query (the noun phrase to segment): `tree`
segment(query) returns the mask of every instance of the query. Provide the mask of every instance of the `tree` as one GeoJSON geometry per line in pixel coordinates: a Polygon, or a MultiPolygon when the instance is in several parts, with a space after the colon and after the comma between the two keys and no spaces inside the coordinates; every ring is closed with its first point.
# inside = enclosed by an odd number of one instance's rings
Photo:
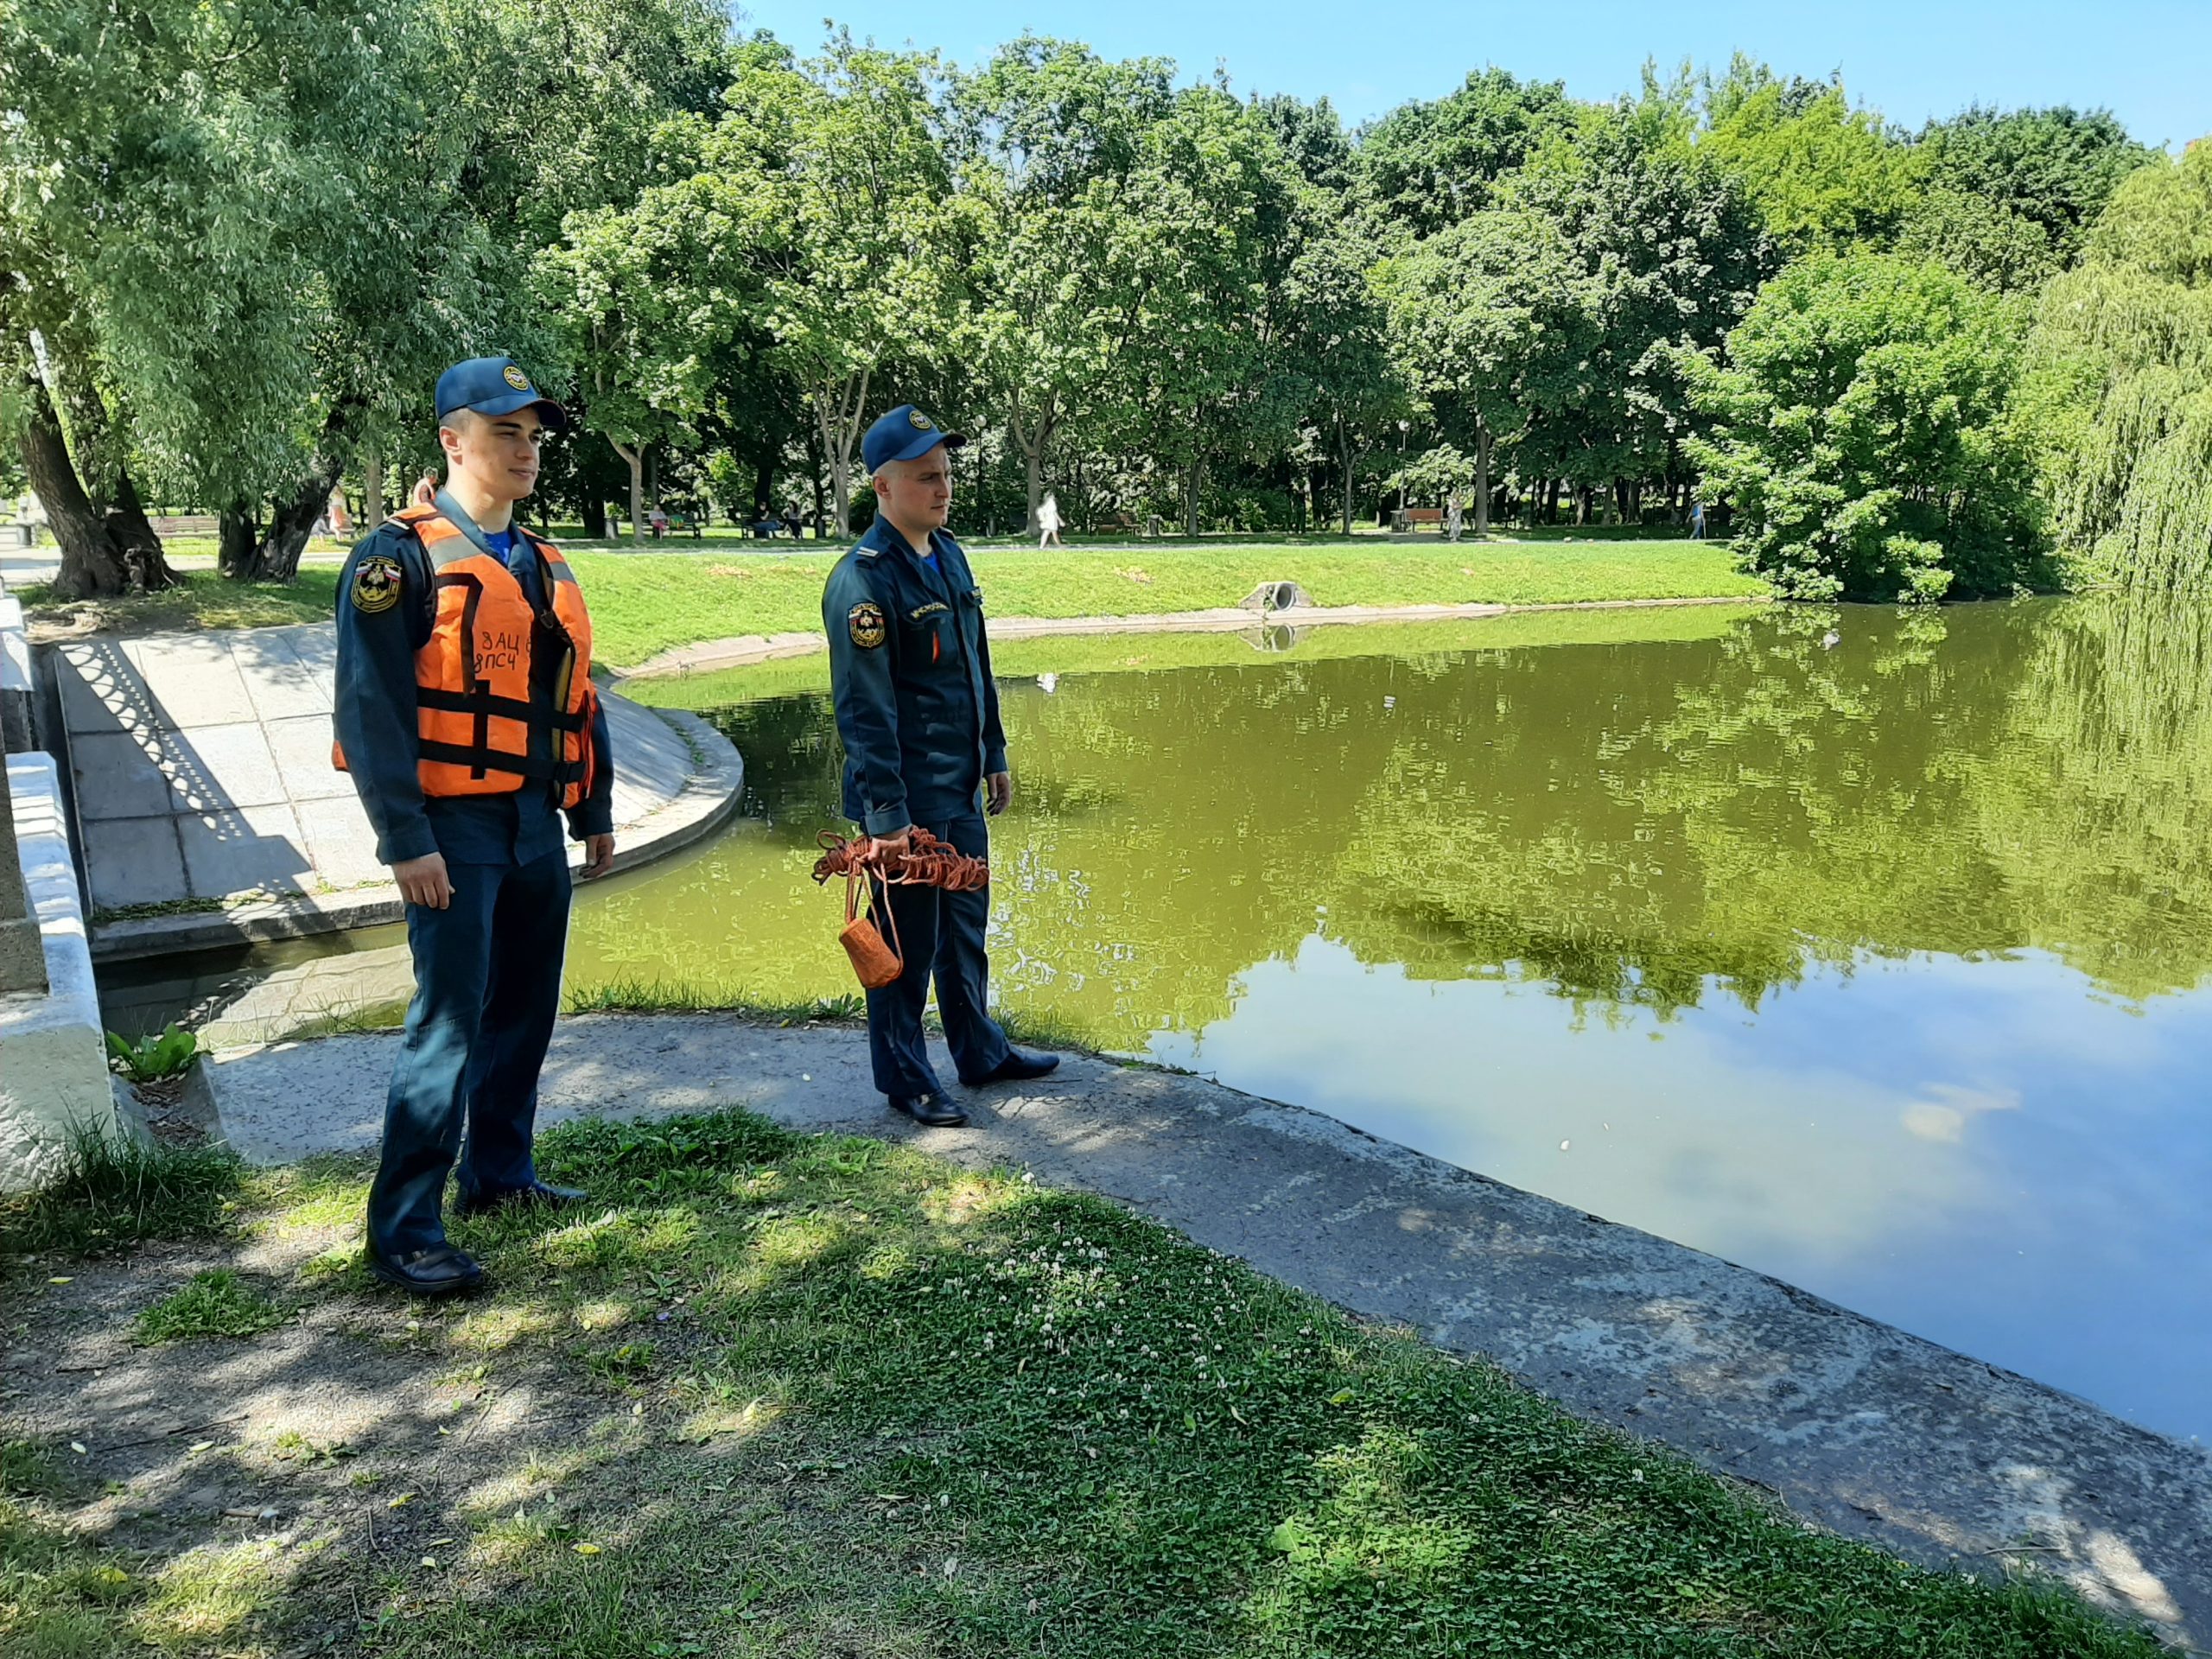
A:
{"type": "Polygon", "coordinates": [[[1351,535],[1357,461],[1407,410],[1407,385],[1389,348],[1393,330],[1384,300],[1370,280],[1373,246],[1356,223],[1340,219],[1308,242],[1294,259],[1288,286],[1285,349],[1301,381],[1300,404],[1310,423],[1315,443],[1337,466],[1342,533],[1351,535]]]}
{"type": "Polygon", "coordinates": [[[1840,82],[1785,81],[1739,53],[1723,78],[1706,83],[1706,129],[1698,140],[1700,149],[1741,179],[1770,237],[1787,253],[1888,245],[1917,200],[1922,158],[1911,146],[1893,137],[1877,113],[1852,108],[1840,82]]]}
{"type": "Polygon", "coordinates": [[[1516,448],[1522,474],[1569,481],[1579,493],[1578,518],[1589,520],[1599,490],[1610,489],[1623,519],[1641,517],[1643,488],[1653,479],[1672,480],[1689,423],[1688,398],[1680,379],[1680,349],[1713,351],[1747,309],[1772,264],[1772,246],[1741,180],[1691,138],[1695,120],[1688,73],[1663,83],[1648,69],[1640,97],[1585,113],[1573,134],[1555,138],[1500,188],[1500,204],[1555,225],[1576,276],[1573,291],[1584,315],[1572,329],[1554,328],[1525,378],[1526,428],[1516,448]]]}
{"type": "Polygon", "coordinates": [[[1974,287],[1942,266],[1885,255],[1810,256],[1774,278],[1728,340],[1726,368],[1700,353],[1680,353],[1697,406],[1717,423],[1712,437],[1690,440],[1708,493],[1729,499],[1737,512],[1737,543],[1751,564],[1792,598],[1916,601],[2003,591],[2040,573],[2043,543],[2028,445],[2014,418],[2013,395],[2020,368],[2021,308],[1974,287]]]}
{"type": "Polygon", "coordinates": [[[777,365],[800,384],[830,478],[836,533],[849,534],[854,453],[869,416],[871,387],[886,367],[941,351],[954,316],[956,281],[945,207],[952,189],[931,93],[939,74],[935,58],[861,48],[840,31],[821,58],[798,70],[760,57],[747,64],[730,90],[713,163],[761,182],[777,235],[761,245],[766,316],[777,365]]]}
{"type": "Polygon", "coordinates": [[[1064,421],[1081,416],[1137,326],[1159,265],[1145,257],[1148,228],[1131,213],[1135,174],[1147,157],[1146,132],[1172,108],[1171,67],[1160,59],[1109,64],[1082,46],[1027,36],[1002,48],[985,71],[953,88],[963,169],[959,233],[968,253],[967,355],[1024,467],[1029,533],[1035,533],[1047,449],[1064,421]]]}
{"type": "Polygon", "coordinates": [[[2031,348],[2045,404],[2040,429],[2050,435],[2044,472],[2059,543],[2069,556],[2129,588],[2157,593],[2198,594],[2212,582],[2212,146],[2199,143],[2177,162],[2152,162],[2122,184],[2090,237],[2083,265],[2055,279],[2042,296],[2031,348]]]}
{"type": "Polygon", "coordinates": [[[1929,191],[1975,200],[2038,234],[2049,269],[2063,269],[2077,260],[2086,238],[2121,182],[2158,154],[2133,140],[2109,111],[2079,112],[2067,106],[2002,111],[1977,105],[1947,121],[1929,123],[1919,138],[1929,191]]]}
{"type": "Polygon", "coordinates": [[[1421,236],[1433,233],[1491,205],[1493,186],[1552,138],[1571,129],[1576,117],[1560,82],[1522,82],[1505,71],[1491,67],[1469,73],[1462,87],[1439,101],[1402,105],[1363,130],[1355,156],[1367,200],[1384,219],[1421,236]]]}
{"type": "Polygon", "coordinates": [[[1596,321],[1588,283],[1558,226],[1548,216],[1498,207],[1474,216],[1379,268],[1375,279],[1389,306],[1390,336],[1400,372],[1448,437],[1465,442],[1472,455],[1477,532],[1487,530],[1493,445],[1519,442],[1539,409],[1566,401],[1557,379],[1585,360],[1594,345],[1596,321]]]}

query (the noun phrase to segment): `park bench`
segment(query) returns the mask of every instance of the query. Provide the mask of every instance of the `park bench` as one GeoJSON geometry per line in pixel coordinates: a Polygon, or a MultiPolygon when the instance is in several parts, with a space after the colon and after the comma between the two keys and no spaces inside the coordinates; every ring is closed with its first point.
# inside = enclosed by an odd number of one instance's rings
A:
{"type": "Polygon", "coordinates": [[[1444,519],[1444,510],[1438,508],[1404,508],[1395,511],[1392,515],[1391,530],[1394,534],[1409,533],[1423,525],[1437,525],[1444,519]]]}

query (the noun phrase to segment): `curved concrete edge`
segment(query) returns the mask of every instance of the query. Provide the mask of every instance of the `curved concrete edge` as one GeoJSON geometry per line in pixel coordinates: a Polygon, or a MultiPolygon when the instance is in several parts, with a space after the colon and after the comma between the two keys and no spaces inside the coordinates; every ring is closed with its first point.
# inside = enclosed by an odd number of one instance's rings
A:
{"type": "MultiPolygon", "coordinates": [[[[1770,594],[1514,604],[1487,602],[1392,606],[1300,607],[1267,612],[1239,607],[1176,613],[1060,618],[994,617],[989,625],[992,639],[1001,641],[1065,636],[1239,632],[1260,625],[1296,627],[1352,624],[1481,620],[1503,614],[1554,611],[1591,611],[1773,603],[1770,594]]],[[[817,631],[725,638],[659,652],[635,667],[614,670],[621,679],[654,678],[737,667],[826,652],[826,639],[817,631]]]]}
{"type": "MultiPolygon", "coordinates": [[[[401,922],[405,908],[396,885],[385,882],[340,893],[291,897],[228,907],[103,923],[93,930],[90,955],[99,961],[116,961],[245,944],[269,943],[401,922]]],[[[681,792],[620,830],[620,868],[635,868],[696,843],[721,828],[736,813],[743,791],[744,762],[734,745],[702,716],[681,711],[654,709],[650,712],[684,735],[695,755],[695,769],[681,792]]],[[[581,848],[571,848],[571,869],[583,866],[581,848]]]]}
{"type": "MultiPolygon", "coordinates": [[[[1777,1493],[1802,1518],[1925,1563],[1995,1574],[2013,1565],[2050,1571],[2096,1604],[2180,1642],[2212,1634],[2212,1454],[2120,1421],[2090,1403],[1857,1314],[1762,1274],[1471,1173],[1313,1111],[1246,1095],[1204,1079],[1071,1055],[1042,1086],[962,1093],[972,1121],[962,1129],[925,1131],[886,1112],[872,1086],[865,1033],[852,1027],[778,1028],[703,1015],[589,1015],[561,1022],[543,1077],[538,1120],[640,1116],[741,1105],[804,1132],[838,1131],[907,1142],[973,1167],[1026,1168],[1046,1183],[1100,1194],[1365,1318],[1412,1329],[1438,1348],[1489,1359],[1568,1409],[1777,1493]]],[[[245,1157],[271,1162],[376,1144],[396,1034],[278,1044],[215,1055],[207,1069],[226,1135],[245,1157]]]]}
{"type": "Polygon", "coordinates": [[[120,1127],[90,953],[61,803],[58,767],[41,752],[7,756],[5,768],[16,853],[42,954],[47,988],[0,995],[0,1192],[35,1187],[60,1173],[72,1134],[115,1135],[120,1127]]]}

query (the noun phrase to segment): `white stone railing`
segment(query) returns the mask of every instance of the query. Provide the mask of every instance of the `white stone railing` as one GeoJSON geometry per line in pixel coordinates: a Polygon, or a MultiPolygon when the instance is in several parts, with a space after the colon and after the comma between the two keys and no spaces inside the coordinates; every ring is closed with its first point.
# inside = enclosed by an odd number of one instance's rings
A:
{"type": "MultiPolygon", "coordinates": [[[[122,1133],[105,1053],[104,1033],[58,771],[51,755],[29,749],[7,755],[0,794],[0,1192],[35,1186],[60,1173],[73,1135],[122,1133]]],[[[31,680],[19,605],[0,594],[0,715],[9,747],[27,744],[31,680]]]]}

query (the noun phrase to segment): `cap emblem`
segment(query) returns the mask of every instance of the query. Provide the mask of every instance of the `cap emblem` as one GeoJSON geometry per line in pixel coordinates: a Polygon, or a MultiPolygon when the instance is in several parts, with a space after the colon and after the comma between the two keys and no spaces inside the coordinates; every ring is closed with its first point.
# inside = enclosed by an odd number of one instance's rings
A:
{"type": "Polygon", "coordinates": [[[918,410],[910,411],[908,418],[912,425],[918,430],[932,430],[932,423],[929,418],[918,410]]]}
{"type": "Polygon", "coordinates": [[[527,376],[517,366],[510,365],[504,370],[504,378],[507,384],[515,390],[525,391],[531,390],[531,384],[527,376]]]}

